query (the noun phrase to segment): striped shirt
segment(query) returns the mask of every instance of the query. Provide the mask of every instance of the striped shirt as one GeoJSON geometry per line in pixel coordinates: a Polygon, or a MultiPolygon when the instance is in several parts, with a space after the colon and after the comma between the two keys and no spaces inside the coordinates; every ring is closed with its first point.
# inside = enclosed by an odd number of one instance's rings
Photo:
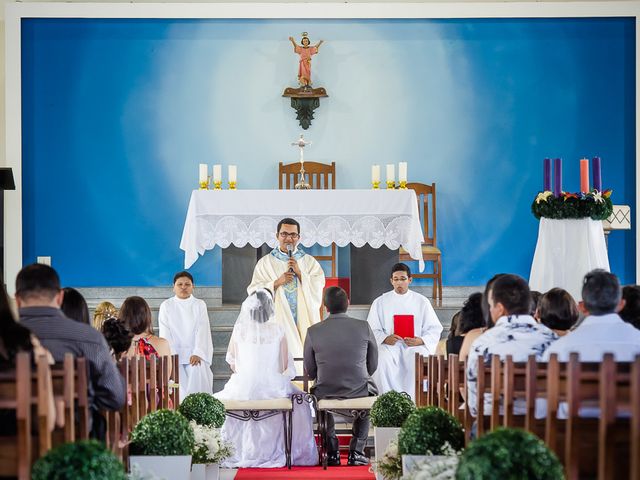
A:
{"type": "Polygon", "coordinates": [[[88,365],[89,400],[90,405],[98,409],[118,410],[125,404],[125,382],[117,367],[104,337],[101,333],[89,325],[74,321],[64,316],[60,309],[52,307],[27,307],[19,309],[20,323],[34,333],[45,348],[50,351],[56,362],[63,362],[65,353],[69,352],[78,357],[85,357],[88,365]]]}

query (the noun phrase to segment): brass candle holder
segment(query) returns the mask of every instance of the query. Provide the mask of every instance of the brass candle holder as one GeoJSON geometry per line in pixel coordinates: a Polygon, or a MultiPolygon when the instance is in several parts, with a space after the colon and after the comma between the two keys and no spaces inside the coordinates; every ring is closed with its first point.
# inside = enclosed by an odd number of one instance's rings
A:
{"type": "Polygon", "coordinates": [[[202,190],[209,190],[209,181],[201,181],[203,182],[199,182],[199,189],[202,190]]]}
{"type": "Polygon", "coordinates": [[[404,181],[400,181],[399,184],[399,189],[407,189],[407,182],[406,180],[404,181]]]}
{"type": "Polygon", "coordinates": [[[395,189],[395,181],[387,181],[386,183],[387,189],[395,189]]]}
{"type": "Polygon", "coordinates": [[[374,190],[378,190],[380,185],[380,181],[373,181],[372,183],[372,187],[374,190]]]}
{"type": "Polygon", "coordinates": [[[215,181],[213,182],[214,186],[213,190],[222,190],[222,182],[220,179],[219,181],[215,181]]]}
{"type": "Polygon", "coordinates": [[[236,190],[237,182],[228,182],[229,191],[230,190],[236,190]]]}

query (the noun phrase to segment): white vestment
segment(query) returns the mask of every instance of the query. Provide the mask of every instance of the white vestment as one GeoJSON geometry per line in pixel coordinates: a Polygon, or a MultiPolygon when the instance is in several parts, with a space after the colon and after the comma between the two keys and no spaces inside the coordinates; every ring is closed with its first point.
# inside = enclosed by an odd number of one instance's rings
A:
{"type": "Polygon", "coordinates": [[[323,270],[313,256],[306,254],[297,260],[302,276],[298,284],[297,295],[297,325],[293,316],[282,286],[275,290],[273,284],[287,269],[287,263],[269,254],[259,260],[254,271],[251,283],[247,289],[247,293],[250,294],[261,288],[263,288],[275,293],[275,320],[284,328],[289,350],[294,358],[303,358],[303,345],[307,330],[312,325],[320,321],[320,310],[325,279],[323,270]]]}
{"type": "Polygon", "coordinates": [[[159,336],[168,340],[173,354],[178,354],[180,366],[179,378],[181,402],[188,394],[202,392],[211,394],[213,390],[213,374],[211,368],[211,364],[213,356],[213,347],[209,319],[205,302],[192,296],[186,299],[181,299],[175,296],[161,303],[159,311],[159,336]],[[202,359],[201,365],[195,366],[190,365],[190,358],[194,354],[202,359]]]}
{"type": "MultiPolygon", "coordinates": [[[[292,357],[288,350],[284,330],[273,318],[265,323],[251,322],[248,315],[236,322],[229,344],[226,360],[234,372],[222,391],[213,395],[220,400],[258,400],[288,397],[301,391],[294,387],[290,380],[296,375],[292,357]]],[[[285,446],[282,414],[257,421],[253,420],[245,421],[227,416],[221,431],[223,438],[234,445],[234,455],[223,462],[225,468],[266,468],[281,467],[285,465],[285,446]]],[[[306,402],[294,405],[292,432],[292,464],[297,465],[316,465],[318,461],[318,453],[314,438],[310,405],[306,402]]]]}
{"type": "Polygon", "coordinates": [[[375,299],[371,307],[367,320],[375,336],[378,346],[378,368],[372,376],[381,394],[391,390],[407,392],[415,401],[415,354],[419,353],[423,355],[434,354],[443,328],[429,300],[422,295],[410,290],[405,294],[401,295],[392,290],[375,299]],[[414,336],[422,338],[424,345],[409,348],[404,342],[399,341],[394,345],[383,344],[384,339],[394,333],[394,315],[414,315],[414,336]]]}

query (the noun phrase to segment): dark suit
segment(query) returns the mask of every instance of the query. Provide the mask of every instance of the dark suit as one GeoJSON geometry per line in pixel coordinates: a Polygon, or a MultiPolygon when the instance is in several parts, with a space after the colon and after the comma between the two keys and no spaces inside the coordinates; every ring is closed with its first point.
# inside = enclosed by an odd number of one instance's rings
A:
{"type": "MultiPolygon", "coordinates": [[[[377,345],[372,331],[367,322],[349,317],[344,313],[330,315],[327,319],[308,328],[304,346],[304,368],[310,378],[317,381],[311,392],[319,399],[342,399],[364,397],[377,393],[370,377],[377,368],[378,358],[377,345]]],[[[369,418],[354,420],[350,450],[362,453],[368,436],[369,418]]],[[[335,432],[333,416],[328,414],[328,433],[331,452],[338,452],[338,442],[335,432]]]]}

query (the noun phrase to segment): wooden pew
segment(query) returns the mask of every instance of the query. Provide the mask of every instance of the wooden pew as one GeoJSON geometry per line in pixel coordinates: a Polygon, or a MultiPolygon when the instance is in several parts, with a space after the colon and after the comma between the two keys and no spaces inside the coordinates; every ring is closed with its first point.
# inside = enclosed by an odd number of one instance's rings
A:
{"type": "Polygon", "coordinates": [[[88,381],[87,363],[85,358],[75,358],[72,353],[66,353],[62,364],[54,365],[51,371],[54,395],[57,401],[62,402],[64,413],[64,427],[62,431],[56,429],[53,434],[54,444],[57,445],[77,440],[85,440],[89,438],[89,418],[88,381]]]}

